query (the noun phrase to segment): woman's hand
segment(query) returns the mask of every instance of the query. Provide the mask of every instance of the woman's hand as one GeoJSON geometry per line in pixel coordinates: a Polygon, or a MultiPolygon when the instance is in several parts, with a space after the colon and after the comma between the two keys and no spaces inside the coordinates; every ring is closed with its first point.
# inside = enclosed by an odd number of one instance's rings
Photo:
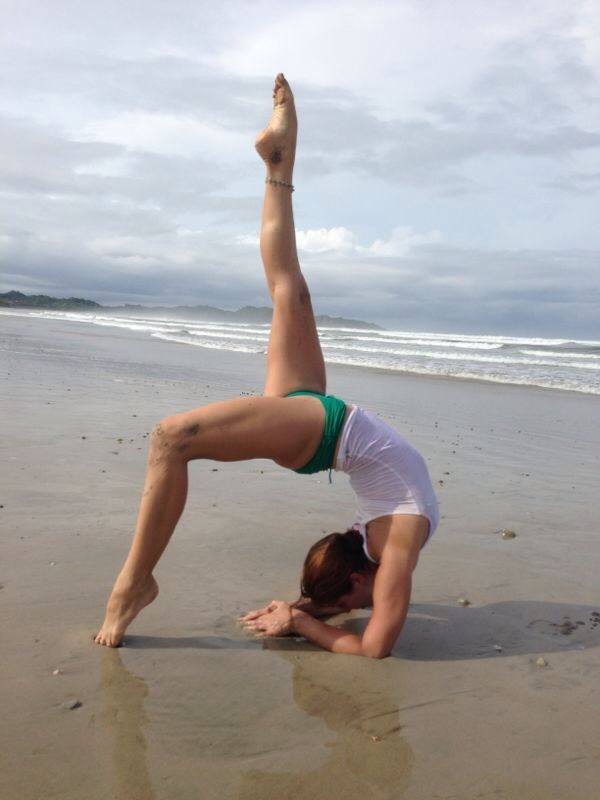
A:
{"type": "Polygon", "coordinates": [[[264,608],[252,611],[238,619],[245,629],[250,632],[254,632],[256,636],[285,636],[292,632],[292,616],[291,607],[287,602],[283,601],[274,600],[264,608]]]}
{"type": "Polygon", "coordinates": [[[273,601],[263,608],[254,610],[247,613],[239,617],[238,620],[242,623],[253,620],[255,620],[260,617],[273,611],[275,606],[273,605],[278,601],[273,601]]]}

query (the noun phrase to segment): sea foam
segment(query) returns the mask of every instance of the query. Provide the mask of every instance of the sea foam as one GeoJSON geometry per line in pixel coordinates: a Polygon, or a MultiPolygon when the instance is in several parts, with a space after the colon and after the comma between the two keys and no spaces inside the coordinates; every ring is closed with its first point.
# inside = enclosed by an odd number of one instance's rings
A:
{"type": "MultiPolygon", "coordinates": [[[[318,326],[325,362],[369,369],[373,368],[424,375],[491,381],[506,384],[525,385],[595,394],[600,394],[600,341],[531,337],[443,333],[395,330],[375,331],[349,327],[318,326]]],[[[1,309],[0,314],[37,317],[41,319],[60,320],[76,324],[120,329],[185,346],[258,354],[267,352],[270,324],[207,321],[185,318],[126,316],[112,313],[1,309]]]]}

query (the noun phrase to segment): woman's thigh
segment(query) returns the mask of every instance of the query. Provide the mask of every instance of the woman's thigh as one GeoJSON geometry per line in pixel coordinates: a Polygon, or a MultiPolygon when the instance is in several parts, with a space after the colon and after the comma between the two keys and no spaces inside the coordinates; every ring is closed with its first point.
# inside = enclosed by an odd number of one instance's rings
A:
{"type": "Polygon", "coordinates": [[[273,292],[273,314],[267,356],[267,372],[263,394],[267,396],[283,396],[295,390],[309,390],[324,394],[326,390],[326,371],[308,288],[304,278],[300,272],[298,276],[278,283],[273,292]]]}
{"type": "Polygon", "coordinates": [[[205,458],[222,461],[235,461],[259,458],[269,458],[286,467],[295,468],[307,462],[319,443],[323,427],[323,407],[318,399],[311,397],[297,397],[286,399],[279,397],[243,397],[214,403],[169,417],[161,421],[153,431],[153,438],[160,447],[161,440],[171,444],[181,456],[188,460],[205,458]]]}

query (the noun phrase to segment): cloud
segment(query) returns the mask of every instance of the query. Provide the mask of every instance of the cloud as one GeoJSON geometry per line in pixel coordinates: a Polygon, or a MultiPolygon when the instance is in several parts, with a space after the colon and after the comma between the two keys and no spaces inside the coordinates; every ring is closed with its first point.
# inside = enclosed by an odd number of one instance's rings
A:
{"type": "Polygon", "coordinates": [[[272,75],[283,68],[292,81],[301,118],[294,198],[298,248],[317,308],[325,312],[424,326],[529,325],[597,328],[597,270],[600,231],[595,222],[600,165],[598,4],[577,0],[567,6],[559,0],[502,3],[374,2],[366,15],[361,1],[242,4],[228,0],[218,5],[146,2],[83,7],[71,0],[52,6],[35,1],[10,7],[3,19],[0,121],[0,261],[3,289],[41,287],[60,293],[145,302],[207,302],[228,307],[268,302],[255,233],[261,209],[263,170],[251,144],[269,114],[272,75]]]}
{"type": "MultiPolygon", "coordinates": [[[[305,255],[314,255],[327,256],[335,258],[348,258],[354,256],[405,256],[416,246],[438,242],[443,238],[440,231],[430,231],[426,233],[417,233],[409,226],[397,226],[392,231],[388,239],[377,239],[369,245],[361,245],[355,233],[345,227],[324,228],[304,230],[296,230],[296,242],[298,250],[305,255]]],[[[235,237],[234,241],[243,245],[258,246],[259,242],[258,236],[251,234],[242,234],[235,237]]]]}
{"type": "Polygon", "coordinates": [[[307,253],[326,253],[343,254],[356,252],[358,247],[355,234],[351,231],[344,227],[336,227],[330,229],[322,228],[314,230],[309,230],[303,231],[299,229],[296,233],[296,238],[298,249],[307,253]]]}
{"type": "MultiPolygon", "coordinates": [[[[526,335],[536,330],[542,335],[599,335],[600,299],[597,276],[600,251],[522,251],[468,250],[420,236],[399,228],[383,240],[388,243],[411,241],[410,250],[392,256],[374,253],[373,243],[361,245],[353,231],[312,231],[312,243],[343,243],[339,250],[300,251],[300,259],[310,287],[316,312],[336,314],[375,321],[392,328],[492,332],[507,330],[526,335]]],[[[0,263],[3,267],[4,292],[15,284],[61,295],[75,294],[110,303],[125,301],[152,304],[208,303],[228,308],[249,304],[266,305],[269,301],[257,252],[257,240],[249,235],[227,243],[206,232],[180,230],[146,240],[134,237],[98,238],[84,245],[20,237],[0,239],[0,263]],[[231,262],[236,264],[235,279],[231,277],[231,262]],[[53,279],[44,284],[44,276],[51,275],[53,279]]]]}
{"type": "Polygon", "coordinates": [[[410,226],[398,226],[392,230],[391,237],[387,240],[375,240],[367,250],[374,255],[383,256],[406,256],[415,247],[420,245],[437,243],[442,241],[443,237],[440,231],[435,230],[422,234],[414,232],[410,226]]]}
{"type": "Polygon", "coordinates": [[[328,254],[336,256],[366,255],[381,256],[406,256],[415,246],[442,241],[442,234],[438,231],[432,231],[422,234],[414,232],[410,226],[397,226],[392,231],[388,239],[377,239],[369,245],[361,245],[354,233],[345,227],[325,228],[296,232],[297,247],[305,253],[328,254]]]}
{"type": "Polygon", "coordinates": [[[547,181],[545,184],[548,188],[580,195],[589,195],[590,192],[597,192],[600,188],[600,171],[596,172],[584,173],[575,172],[558,176],[553,180],[547,181]]]}

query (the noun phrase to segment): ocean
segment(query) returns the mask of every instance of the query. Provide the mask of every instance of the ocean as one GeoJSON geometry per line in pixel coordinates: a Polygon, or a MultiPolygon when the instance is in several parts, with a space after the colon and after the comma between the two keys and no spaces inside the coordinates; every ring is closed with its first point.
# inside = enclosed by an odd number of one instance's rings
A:
{"type": "MultiPolygon", "coordinates": [[[[535,386],[600,395],[600,341],[570,340],[563,338],[519,337],[495,335],[451,334],[394,330],[371,330],[318,326],[325,361],[371,369],[375,368],[417,374],[497,382],[507,384],[535,386]]],[[[266,352],[270,324],[207,321],[111,315],[108,311],[97,313],[2,309],[1,315],[31,316],[42,319],[67,321],[77,325],[94,325],[144,332],[150,337],[175,342],[189,346],[258,354],[266,352]]]]}

